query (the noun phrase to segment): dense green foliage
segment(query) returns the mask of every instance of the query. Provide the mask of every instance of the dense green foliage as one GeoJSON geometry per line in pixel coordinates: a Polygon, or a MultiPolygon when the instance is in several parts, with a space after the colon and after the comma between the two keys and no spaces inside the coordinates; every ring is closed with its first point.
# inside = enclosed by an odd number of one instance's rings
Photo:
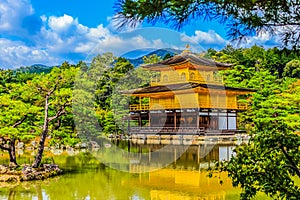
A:
{"type": "Polygon", "coordinates": [[[300,101],[299,97],[300,89],[300,81],[291,84],[290,80],[285,80],[280,87],[268,87],[274,91],[267,96],[262,92],[257,92],[251,100],[252,106],[249,110],[245,119],[251,131],[251,138],[249,143],[239,146],[235,149],[236,155],[228,162],[220,163],[219,169],[222,171],[227,171],[229,176],[232,180],[234,186],[241,186],[243,191],[241,195],[242,199],[249,199],[255,196],[259,191],[265,193],[275,199],[298,199],[300,192],[299,186],[295,185],[294,180],[295,176],[300,177],[300,148],[300,138],[299,134],[300,120],[299,112],[300,110],[300,101]]]}
{"type": "Polygon", "coordinates": [[[50,73],[44,75],[36,76],[29,85],[35,89],[35,94],[38,98],[40,100],[39,105],[43,107],[44,116],[43,119],[42,132],[40,136],[38,150],[33,166],[38,167],[41,162],[44,149],[44,145],[50,129],[57,136],[60,132],[64,133],[69,132],[74,132],[74,126],[72,126],[72,118],[68,117],[70,121],[63,120],[62,116],[72,114],[71,104],[72,102],[72,89],[76,74],[78,70],[74,67],[70,66],[64,62],[60,68],[53,68],[50,73]]]}
{"type": "Polygon", "coordinates": [[[262,33],[274,35],[280,35],[282,41],[285,46],[299,47],[300,29],[300,16],[298,10],[299,4],[299,0],[292,0],[274,1],[270,0],[250,1],[215,0],[180,0],[158,1],[132,0],[120,0],[115,3],[116,13],[115,19],[120,27],[131,25],[135,26],[144,20],[151,23],[161,21],[176,28],[180,28],[187,23],[198,20],[216,20],[226,25],[228,36],[234,39],[243,39],[247,36],[251,36],[262,33]]]}
{"type": "Polygon", "coordinates": [[[15,152],[15,148],[16,142],[25,140],[32,139],[38,134],[35,132],[39,130],[39,128],[34,122],[39,119],[37,115],[41,110],[37,105],[33,104],[35,97],[31,96],[31,89],[27,86],[29,85],[13,83],[8,81],[3,87],[4,92],[1,94],[0,99],[1,104],[0,109],[0,139],[1,141],[0,148],[4,150],[8,151],[10,158],[10,165],[17,165],[16,157],[15,152]]]}
{"type": "Polygon", "coordinates": [[[299,78],[300,76],[300,60],[293,60],[289,61],[286,65],[284,69],[283,75],[286,76],[297,78],[299,78]]]}
{"type": "MultiPolygon", "coordinates": [[[[74,126],[72,122],[72,114],[70,108],[72,97],[72,81],[74,78],[77,70],[76,66],[64,62],[60,68],[53,68],[50,73],[46,74],[42,73],[40,74],[7,70],[2,70],[0,75],[1,79],[1,90],[0,95],[1,103],[0,108],[1,112],[0,117],[0,131],[1,143],[0,148],[9,152],[11,164],[17,165],[15,153],[15,146],[17,142],[26,142],[29,140],[36,140],[39,138],[47,137],[49,131],[51,136],[50,143],[56,143],[68,145],[74,145],[78,142],[74,133],[74,126]]],[[[44,141],[38,147],[43,149],[44,141]]],[[[42,151],[39,153],[42,155],[42,151]]]]}
{"type": "Polygon", "coordinates": [[[296,72],[300,69],[295,60],[299,59],[299,51],[282,50],[274,49],[264,50],[263,48],[255,46],[248,49],[234,49],[229,46],[219,52],[211,50],[206,53],[216,60],[235,64],[232,69],[223,72],[226,84],[236,87],[256,88],[258,91],[250,96],[246,95],[244,98],[250,106],[246,112],[240,114],[239,122],[241,127],[243,127],[250,132],[251,138],[249,143],[238,146],[235,150],[235,155],[230,161],[218,163],[217,169],[221,171],[226,171],[233,182],[233,186],[240,186],[242,189],[241,199],[250,199],[255,196],[258,192],[263,192],[275,199],[298,199],[300,192],[300,188],[294,182],[295,176],[300,178],[300,137],[299,133],[300,121],[300,101],[299,97],[300,91],[300,86],[299,77],[296,72]]]}
{"type": "Polygon", "coordinates": [[[21,67],[14,70],[14,71],[24,73],[35,73],[39,74],[44,73],[48,73],[55,67],[51,67],[39,64],[35,64],[35,65],[25,67],[21,67]]]}

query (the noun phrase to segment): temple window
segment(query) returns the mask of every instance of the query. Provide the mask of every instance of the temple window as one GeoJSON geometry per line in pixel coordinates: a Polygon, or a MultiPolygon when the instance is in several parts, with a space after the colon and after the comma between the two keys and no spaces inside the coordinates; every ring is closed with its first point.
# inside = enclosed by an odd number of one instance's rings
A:
{"type": "Polygon", "coordinates": [[[181,80],[186,80],[186,74],[183,72],[181,75],[181,80]]]}
{"type": "Polygon", "coordinates": [[[190,79],[193,80],[195,80],[195,73],[193,71],[190,75],[190,79]]]}
{"type": "Polygon", "coordinates": [[[217,72],[213,72],[213,77],[214,81],[218,81],[219,77],[217,72]]]}
{"type": "Polygon", "coordinates": [[[210,75],[207,75],[207,81],[210,81],[210,75]]]}
{"type": "Polygon", "coordinates": [[[153,98],[151,99],[153,104],[158,104],[159,103],[159,99],[155,98],[153,98]]]}
{"type": "Polygon", "coordinates": [[[163,76],[163,81],[166,82],[168,82],[168,76],[166,75],[163,76]]]}

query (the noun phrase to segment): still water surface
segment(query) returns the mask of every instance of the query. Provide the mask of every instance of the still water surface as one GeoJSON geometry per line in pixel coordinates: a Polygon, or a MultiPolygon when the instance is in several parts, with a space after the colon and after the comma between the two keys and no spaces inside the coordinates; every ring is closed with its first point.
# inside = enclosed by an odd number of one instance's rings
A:
{"type": "MultiPolygon", "coordinates": [[[[225,199],[232,200],[239,199],[239,195],[240,189],[232,187],[230,181],[225,174],[220,174],[216,177],[210,178],[207,177],[207,167],[211,166],[217,160],[228,160],[232,155],[232,151],[235,145],[231,143],[224,144],[208,143],[186,146],[185,150],[177,160],[178,151],[171,147],[165,148],[160,144],[135,144],[122,141],[117,143],[117,145],[128,151],[137,153],[131,159],[128,165],[120,163],[109,163],[105,159],[106,165],[99,159],[93,159],[89,153],[69,151],[62,152],[46,151],[46,156],[54,160],[64,171],[63,175],[46,180],[17,183],[16,184],[0,183],[0,199],[19,200],[27,200],[31,199],[44,200],[131,200],[221,200],[225,199]],[[160,163],[164,158],[173,159],[173,162],[160,169],[160,163]],[[147,152],[160,150],[158,157],[149,156],[147,152]],[[139,153],[146,155],[143,159],[139,153]],[[153,170],[146,169],[152,167],[153,170]],[[119,169],[118,166],[124,166],[119,169]]],[[[107,145],[102,148],[95,154],[97,158],[107,155],[113,155],[113,146],[107,145]],[[109,150],[112,154],[104,154],[102,153],[109,150]]],[[[29,156],[31,153],[20,155],[19,162],[30,162],[29,156]]],[[[7,157],[2,153],[1,163],[6,162],[7,157]]],[[[266,199],[265,196],[261,195],[255,199],[266,199]]],[[[114,161],[122,158],[115,157],[114,161]]]]}

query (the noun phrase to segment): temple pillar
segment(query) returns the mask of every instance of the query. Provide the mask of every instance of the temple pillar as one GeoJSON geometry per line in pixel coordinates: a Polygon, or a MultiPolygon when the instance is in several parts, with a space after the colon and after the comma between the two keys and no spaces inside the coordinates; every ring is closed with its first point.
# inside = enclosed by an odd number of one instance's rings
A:
{"type": "Polygon", "coordinates": [[[141,114],[139,114],[138,121],[140,127],[142,127],[142,121],[141,114]]]}
{"type": "Polygon", "coordinates": [[[176,111],[175,109],[173,113],[175,114],[173,114],[174,118],[174,129],[178,128],[177,127],[177,120],[176,111]]]}
{"type": "Polygon", "coordinates": [[[199,123],[200,123],[199,120],[199,108],[197,108],[196,111],[196,127],[198,130],[200,126],[199,123]]]}
{"type": "Polygon", "coordinates": [[[130,127],[130,117],[127,121],[128,125],[127,130],[128,134],[130,134],[130,130],[131,132],[130,127]]]}
{"type": "Polygon", "coordinates": [[[227,123],[227,130],[229,130],[229,129],[228,126],[229,128],[229,123],[228,110],[226,111],[227,123]]]}

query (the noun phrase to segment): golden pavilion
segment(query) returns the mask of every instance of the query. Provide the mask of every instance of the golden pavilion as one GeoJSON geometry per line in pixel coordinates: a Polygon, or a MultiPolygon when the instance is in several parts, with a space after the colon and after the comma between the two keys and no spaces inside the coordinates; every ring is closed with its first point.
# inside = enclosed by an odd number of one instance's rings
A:
{"type": "Polygon", "coordinates": [[[218,71],[230,69],[232,65],[218,62],[200,57],[185,49],[181,54],[172,57],[166,60],[153,64],[142,65],[143,68],[151,71],[158,72],[159,75],[151,81],[150,86],[125,92],[125,94],[137,97],[139,98],[139,103],[130,105],[130,115],[129,119],[137,122],[137,126],[130,125],[130,133],[149,133],[174,134],[182,133],[183,134],[203,134],[207,132],[232,133],[237,132],[237,112],[247,109],[247,104],[238,102],[238,96],[250,93],[254,91],[250,89],[227,87],[223,83],[222,77],[218,71]],[[147,102],[146,104],[141,102],[147,102]]]}

